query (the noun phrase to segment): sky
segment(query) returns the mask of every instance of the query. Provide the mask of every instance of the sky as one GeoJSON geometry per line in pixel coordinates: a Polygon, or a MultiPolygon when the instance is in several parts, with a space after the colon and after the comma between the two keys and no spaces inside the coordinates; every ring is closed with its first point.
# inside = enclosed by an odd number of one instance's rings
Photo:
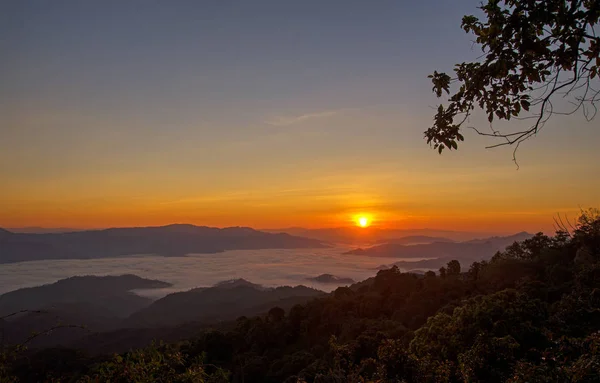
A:
{"type": "Polygon", "coordinates": [[[552,119],[538,136],[522,145],[518,153],[519,169],[512,161],[512,148],[484,149],[489,141],[468,131],[459,151],[438,155],[422,138],[431,123],[437,101],[426,76],[436,70],[451,71],[453,64],[478,57],[470,38],[460,27],[461,16],[475,13],[479,0],[367,1],[262,0],[250,1],[45,1],[19,0],[0,4],[0,228],[33,226],[85,228],[158,225],[183,222],[211,226],[250,226],[259,228],[346,226],[359,214],[367,214],[381,227],[501,231],[551,231],[553,215],[575,217],[580,208],[600,206],[599,122],[586,123],[581,115],[552,119]]]}

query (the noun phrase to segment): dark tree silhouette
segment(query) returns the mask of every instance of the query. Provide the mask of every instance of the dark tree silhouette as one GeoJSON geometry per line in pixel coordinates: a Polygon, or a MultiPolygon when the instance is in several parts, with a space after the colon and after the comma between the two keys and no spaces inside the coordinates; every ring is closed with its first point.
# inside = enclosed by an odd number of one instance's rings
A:
{"type": "Polygon", "coordinates": [[[445,267],[441,267],[439,270],[439,274],[441,278],[445,278],[447,274],[447,269],[445,267]]]}
{"type": "MultiPolygon", "coordinates": [[[[291,308],[287,314],[278,306],[256,317],[240,317],[235,322],[212,324],[193,335],[187,330],[182,334],[187,340],[167,345],[158,344],[117,355],[90,355],[65,348],[22,352],[13,347],[0,349],[0,382],[56,381],[101,382],[234,382],[257,383],[295,382],[445,382],[449,383],[470,382],[597,382],[600,362],[600,215],[594,209],[583,212],[569,233],[550,237],[540,233],[498,252],[488,261],[481,261],[468,266],[451,259],[440,271],[441,278],[430,271],[424,276],[414,273],[402,273],[398,267],[381,270],[374,277],[291,308]]],[[[120,330],[106,338],[94,337],[102,350],[106,343],[122,342],[125,350],[150,341],[140,342],[134,330],[120,330]]],[[[154,339],[161,339],[162,330],[152,333],[154,339]]],[[[168,328],[169,335],[178,328],[168,328]]]]}
{"type": "Polygon", "coordinates": [[[458,260],[451,260],[451,261],[447,263],[447,267],[446,267],[448,276],[449,275],[459,275],[461,271],[461,266],[458,260]]]}
{"type": "Polygon", "coordinates": [[[270,309],[268,313],[268,317],[270,321],[279,322],[285,317],[285,310],[279,307],[274,307],[270,309]]]}
{"type": "Polygon", "coordinates": [[[491,137],[499,142],[489,144],[488,148],[514,144],[514,153],[523,141],[538,133],[554,114],[572,114],[580,110],[589,122],[597,113],[596,103],[600,100],[600,38],[595,31],[600,17],[600,0],[489,0],[480,7],[486,17],[483,21],[472,15],[463,16],[462,28],[476,37],[474,44],[479,46],[483,53],[477,61],[456,64],[453,76],[436,71],[430,76],[435,94],[440,98],[444,92],[450,96],[447,105],[439,105],[432,127],[425,132],[426,141],[441,153],[445,148],[457,150],[457,142],[465,140],[462,132],[475,108],[485,111],[492,129],[488,133],[476,127],[472,127],[478,134],[491,137]],[[491,126],[494,120],[511,120],[511,118],[532,121],[525,129],[512,132],[500,131],[491,126]],[[566,99],[571,106],[565,110],[558,110],[552,102],[558,98],[566,99]]]}

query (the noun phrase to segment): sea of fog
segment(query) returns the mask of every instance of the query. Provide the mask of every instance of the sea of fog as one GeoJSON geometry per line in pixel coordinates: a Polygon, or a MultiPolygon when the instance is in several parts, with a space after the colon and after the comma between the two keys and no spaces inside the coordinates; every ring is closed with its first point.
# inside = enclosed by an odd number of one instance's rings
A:
{"type": "Polygon", "coordinates": [[[253,283],[260,284],[267,287],[304,285],[327,291],[335,289],[338,285],[317,283],[306,279],[326,273],[359,281],[375,275],[379,266],[402,260],[398,258],[371,257],[341,254],[350,249],[337,247],[322,249],[237,250],[214,254],[195,254],[182,257],[167,257],[147,255],[141,255],[113,258],[86,260],[51,260],[24,262],[0,265],[0,294],[21,288],[37,286],[54,282],[71,276],[136,274],[141,277],[161,280],[174,284],[169,289],[135,290],[137,294],[153,298],[158,298],[173,292],[188,290],[197,287],[206,287],[222,281],[237,278],[243,278],[253,283]]]}

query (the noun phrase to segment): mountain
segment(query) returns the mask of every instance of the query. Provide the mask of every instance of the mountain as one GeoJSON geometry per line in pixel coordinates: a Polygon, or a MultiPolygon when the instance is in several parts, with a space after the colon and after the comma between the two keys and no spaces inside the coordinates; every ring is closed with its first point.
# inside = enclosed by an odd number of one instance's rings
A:
{"type": "MultiPolygon", "coordinates": [[[[508,246],[517,241],[521,241],[532,237],[534,235],[524,232],[513,235],[504,237],[493,237],[481,239],[477,239],[464,242],[443,243],[437,242],[429,244],[412,245],[386,244],[371,247],[366,249],[358,248],[345,253],[351,255],[403,258],[407,259],[414,258],[416,261],[400,261],[392,264],[406,270],[410,270],[419,268],[434,269],[438,268],[446,264],[450,260],[455,259],[463,263],[472,263],[472,262],[490,258],[498,251],[504,250],[508,246]]],[[[383,265],[379,268],[386,268],[389,266],[383,265]]]]}
{"type": "MultiPolygon", "coordinates": [[[[571,236],[546,237],[541,235],[493,258],[488,262],[472,265],[462,264],[462,273],[454,268],[444,275],[404,273],[396,267],[380,271],[366,280],[283,310],[281,306],[261,311],[263,315],[203,326],[198,323],[159,328],[133,328],[92,334],[71,346],[93,353],[88,354],[72,349],[23,350],[9,345],[3,349],[5,357],[2,372],[12,381],[134,381],[189,381],[198,376],[210,382],[305,382],[312,383],[357,381],[372,382],[463,382],[597,382],[600,337],[600,220],[579,227],[571,236]],[[590,255],[585,261],[576,255],[583,249],[590,255]],[[96,354],[121,352],[114,356],[96,354]]],[[[254,287],[249,281],[235,280],[219,285],[227,291],[254,287]]]]}
{"type": "Polygon", "coordinates": [[[179,339],[183,336],[190,336],[201,329],[218,322],[234,320],[238,317],[265,314],[274,306],[288,309],[297,304],[304,303],[312,298],[326,295],[321,291],[303,286],[269,288],[241,279],[237,279],[221,282],[212,287],[193,289],[189,291],[171,294],[155,302],[130,292],[135,289],[162,288],[172,286],[166,282],[144,279],[134,275],[116,276],[88,276],[67,278],[52,284],[16,290],[0,296],[0,318],[8,316],[0,321],[0,334],[5,334],[3,340],[10,344],[18,344],[25,341],[34,333],[44,333],[44,336],[35,337],[28,345],[35,348],[79,345],[91,350],[120,350],[119,344],[146,344],[158,336],[162,339],[179,339]],[[94,345],[97,341],[105,346],[94,345]]]}
{"type": "Polygon", "coordinates": [[[496,236],[485,238],[478,238],[467,241],[464,243],[489,243],[487,242],[494,243],[504,244],[506,243],[511,244],[515,242],[519,242],[525,239],[531,238],[534,235],[523,231],[510,236],[506,236],[504,237],[500,236],[496,236]]]}
{"type": "Polygon", "coordinates": [[[168,287],[172,285],[162,281],[146,279],[133,275],[123,275],[119,276],[81,276],[64,279],[55,283],[31,288],[24,288],[0,295],[0,317],[18,313],[7,318],[1,330],[6,334],[6,341],[13,344],[23,342],[34,333],[41,333],[50,329],[55,329],[42,337],[37,337],[29,346],[40,347],[67,345],[88,335],[92,332],[106,331],[118,328],[123,319],[135,312],[151,304],[152,300],[136,295],[130,291],[134,289],[147,289],[168,287]]]}
{"type": "Polygon", "coordinates": [[[440,243],[447,243],[456,242],[453,240],[448,238],[423,235],[410,235],[412,236],[407,236],[395,239],[390,239],[384,242],[392,244],[413,245],[419,244],[440,243]]]}
{"type": "Polygon", "coordinates": [[[366,229],[358,227],[347,227],[331,228],[309,229],[297,227],[274,229],[263,229],[263,231],[273,233],[286,233],[293,235],[310,238],[332,243],[353,244],[369,244],[371,245],[383,243],[417,244],[439,242],[465,241],[481,237],[488,237],[494,235],[494,233],[462,232],[456,231],[429,229],[383,229],[375,227],[370,227],[366,229]]]}
{"type": "Polygon", "coordinates": [[[462,242],[436,242],[427,244],[409,245],[390,243],[379,245],[364,249],[359,248],[349,251],[343,254],[384,257],[409,258],[432,258],[453,257],[474,258],[472,257],[485,256],[491,252],[491,256],[495,252],[503,249],[512,243],[532,237],[534,235],[523,232],[511,236],[503,237],[493,237],[462,242]]]}
{"type": "Polygon", "coordinates": [[[335,276],[331,274],[321,274],[320,276],[305,279],[315,282],[327,284],[352,284],[356,282],[353,279],[349,278],[342,278],[335,276]]]}
{"type": "Polygon", "coordinates": [[[93,307],[109,316],[126,317],[135,311],[150,304],[152,300],[134,294],[130,290],[139,289],[149,289],[170,287],[171,283],[155,280],[146,279],[133,275],[123,275],[119,276],[78,276],[60,280],[54,283],[36,287],[20,289],[0,295],[0,317],[22,310],[44,310],[64,304],[86,304],[93,307]]]}
{"type": "Polygon", "coordinates": [[[172,342],[195,337],[204,331],[215,329],[230,329],[234,327],[237,320],[256,315],[265,315],[275,306],[287,311],[298,305],[305,304],[313,299],[329,296],[325,293],[305,286],[266,288],[241,279],[217,283],[214,287],[194,289],[187,292],[172,294],[156,302],[152,306],[133,315],[120,323],[116,329],[90,333],[76,340],[71,346],[95,354],[123,352],[135,347],[144,347],[159,339],[165,342],[172,342]]]}
{"type": "MultiPolygon", "coordinates": [[[[228,289],[242,287],[247,287],[252,288],[258,290],[266,290],[262,285],[252,283],[242,278],[238,278],[240,279],[236,279],[226,280],[217,283],[212,287],[222,289],[228,289]]],[[[198,291],[201,289],[193,289],[193,291],[198,291]]]]}
{"type": "Polygon", "coordinates": [[[382,256],[393,256],[403,258],[427,258],[425,259],[417,259],[413,261],[399,261],[389,265],[381,265],[379,269],[397,266],[403,269],[412,271],[420,268],[427,269],[437,269],[445,265],[450,261],[454,259],[463,264],[470,264],[474,262],[489,259],[499,251],[503,251],[506,247],[518,242],[531,238],[534,235],[524,232],[505,237],[493,237],[456,243],[434,243],[427,245],[421,245],[398,247],[398,245],[384,245],[364,250],[360,249],[354,250],[355,254],[363,254],[382,256]]]}
{"type": "Polygon", "coordinates": [[[56,233],[63,233],[80,231],[84,231],[87,229],[64,228],[56,228],[34,227],[21,227],[17,228],[9,228],[8,231],[15,233],[30,233],[35,234],[56,233]]]}
{"type": "Polygon", "coordinates": [[[0,234],[0,263],[5,263],[49,259],[86,259],[115,257],[136,254],[156,254],[164,256],[182,256],[192,253],[214,253],[230,250],[289,248],[320,248],[325,246],[321,241],[299,237],[284,233],[267,233],[244,227],[217,228],[180,224],[156,227],[120,228],[62,233],[33,234],[27,233],[14,233],[4,230],[0,234]]]}
{"type": "Polygon", "coordinates": [[[92,333],[117,329],[122,319],[105,310],[100,306],[90,303],[79,302],[77,303],[59,303],[46,306],[42,309],[23,313],[10,318],[0,325],[0,330],[6,334],[5,341],[9,344],[19,344],[25,341],[34,334],[44,334],[27,343],[29,347],[44,347],[67,346],[88,336],[92,333]]]}
{"type": "Polygon", "coordinates": [[[368,248],[359,248],[343,253],[350,255],[372,256],[379,257],[410,258],[436,258],[448,256],[455,256],[469,254],[479,254],[482,249],[490,247],[489,244],[453,243],[437,243],[413,245],[392,244],[379,245],[368,248]]]}
{"type": "Polygon", "coordinates": [[[188,322],[214,322],[234,319],[242,315],[253,315],[268,311],[272,306],[282,306],[289,307],[325,293],[321,291],[303,286],[289,287],[266,288],[241,279],[218,284],[209,288],[201,288],[170,294],[165,297],[154,302],[149,306],[131,315],[123,325],[127,327],[153,327],[179,325],[188,322]]]}

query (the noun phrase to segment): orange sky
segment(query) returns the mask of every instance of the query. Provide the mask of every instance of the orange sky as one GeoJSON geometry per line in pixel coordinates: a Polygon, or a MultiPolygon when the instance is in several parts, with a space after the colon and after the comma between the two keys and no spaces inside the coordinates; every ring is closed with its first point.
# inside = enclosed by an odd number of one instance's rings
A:
{"type": "Polygon", "coordinates": [[[216,226],[230,226],[239,225],[266,228],[297,226],[312,227],[334,227],[352,225],[354,215],[363,213],[372,216],[374,225],[382,227],[409,228],[437,228],[441,229],[502,232],[552,230],[552,217],[558,213],[575,217],[580,207],[597,206],[599,181],[590,174],[597,166],[590,162],[582,162],[588,166],[578,166],[575,162],[552,160],[550,153],[524,152],[522,156],[525,163],[518,171],[503,152],[492,152],[477,148],[439,156],[424,146],[416,158],[423,162],[405,166],[403,160],[371,163],[367,160],[349,160],[347,165],[323,160],[320,166],[302,163],[290,168],[265,167],[254,173],[241,167],[225,174],[213,173],[204,169],[156,169],[152,172],[127,172],[108,170],[104,173],[86,174],[84,170],[46,179],[24,179],[1,190],[0,227],[23,227],[30,226],[87,228],[158,225],[173,223],[187,223],[216,226]],[[477,164],[475,154],[489,160],[477,164]]]}
{"type": "MultiPolygon", "coordinates": [[[[439,155],[423,141],[423,132],[431,126],[436,102],[427,76],[435,70],[451,70],[455,63],[476,58],[479,54],[460,26],[462,15],[474,12],[478,0],[436,2],[436,13],[424,2],[356,2],[342,6],[334,2],[240,2],[232,5],[221,2],[150,2],[142,8],[122,1],[109,6],[89,1],[75,6],[40,7],[18,0],[3,8],[7,22],[0,24],[3,52],[0,93],[0,228],[33,226],[85,228],[182,223],[217,226],[245,225],[258,228],[346,226],[360,212],[372,215],[376,226],[492,231],[551,230],[555,213],[575,216],[580,208],[600,206],[600,167],[598,119],[588,124],[580,114],[552,118],[538,135],[522,144],[518,153],[519,171],[512,161],[512,148],[483,149],[492,142],[466,130],[458,151],[439,155]]],[[[486,118],[475,113],[468,123],[481,129],[489,128],[486,118]]],[[[510,131],[524,129],[525,120],[493,127],[510,131]]]]}

